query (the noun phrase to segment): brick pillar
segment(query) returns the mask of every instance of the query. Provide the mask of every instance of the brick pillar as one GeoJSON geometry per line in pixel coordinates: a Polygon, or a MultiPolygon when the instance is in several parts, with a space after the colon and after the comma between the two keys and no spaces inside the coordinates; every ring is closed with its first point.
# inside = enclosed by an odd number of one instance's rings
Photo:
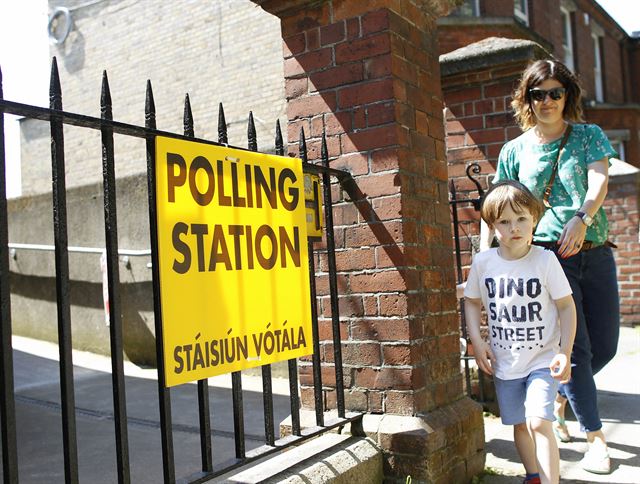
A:
{"type": "MultiPolygon", "coordinates": [[[[305,130],[310,162],[319,159],[321,134],[326,133],[331,166],[351,172],[364,198],[356,204],[343,198],[336,188],[334,213],[336,242],[346,409],[366,411],[365,430],[385,450],[387,478],[405,479],[410,473],[415,481],[462,482],[482,470],[484,463],[482,415],[479,406],[463,396],[460,368],[458,317],[456,309],[441,94],[435,21],[437,12],[448,7],[448,1],[406,0],[253,1],[281,18],[284,44],[285,87],[287,100],[289,153],[297,153],[300,128],[305,130]]],[[[321,351],[325,408],[335,408],[335,376],[331,366],[333,354],[327,278],[318,278],[321,351]]],[[[313,405],[311,365],[300,367],[303,405],[313,405]]],[[[318,269],[326,271],[326,259],[319,256],[318,269]]]]}

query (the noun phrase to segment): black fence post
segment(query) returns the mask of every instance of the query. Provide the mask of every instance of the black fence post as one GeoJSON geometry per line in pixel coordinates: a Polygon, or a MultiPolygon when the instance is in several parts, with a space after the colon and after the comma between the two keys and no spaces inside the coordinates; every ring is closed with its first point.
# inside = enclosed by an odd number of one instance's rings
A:
{"type": "MultiPolygon", "coordinates": [[[[123,345],[121,308],[117,224],[116,191],[114,160],[114,153],[113,130],[106,125],[101,129],[102,139],[102,150],[104,215],[109,303],[109,321],[114,413],[118,482],[128,484],[130,479],[125,383],[124,382],[123,345]]],[[[112,122],[112,104],[107,75],[105,70],[103,74],[101,97],[101,118],[112,122]]]]}
{"type": "MultiPolygon", "coordinates": [[[[480,173],[481,169],[478,163],[470,163],[465,170],[466,175],[475,185],[478,192],[478,197],[474,199],[465,198],[463,199],[458,199],[454,180],[450,180],[450,204],[452,212],[452,221],[454,236],[454,249],[455,255],[457,284],[463,283],[463,276],[461,256],[459,219],[457,211],[459,203],[471,203],[475,210],[479,211],[484,192],[479,182],[471,175],[471,171],[476,174],[480,173]]],[[[466,354],[460,354],[464,364],[465,381],[467,396],[472,397],[470,368],[469,361],[474,358],[466,354]]],[[[466,317],[465,308],[462,299],[459,301],[460,311],[461,331],[462,337],[466,342],[468,338],[466,322],[466,317]]],[[[479,388],[479,399],[482,404],[485,400],[484,395],[484,377],[482,372],[478,370],[479,388]]]]}
{"type": "MultiPolygon", "coordinates": [[[[67,224],[65,169],[63,126],[62,119],[52,115],[50,122],[52,175],[53,217],[55,248],[56,285],[57,305],[58,333],[62,418],[64,454],[65,483],[78,483],[78,461],[75,408],[70,308],[67,224]]],[[[56,58],[53,58],[50,85],[50,109],[62,112],[62,96],[56,58]]]]}
{"type": "MultiPolygon", "coordinates": [[[[292,434],[297,436],[301,435],[300,418],[300,401],[298,393],[299,389],[298,384],[297,358],[288,359],[289,386],[291,415],[291,422],[292,434]]],[[[276,155],[284,156],[284,149],[283,138],[279,120],[277,120],[276,123],[275,148],[276,155]]]]}
{"type": "MultiPolygon", "coordinates": [[[[234,429],[235,449],[236,459],[244,459],[246,455],[245,444],[244,421],[241,371],[237,371],[231,373],[232,383],[232,394],[234,418],[234,429]]],[[[228,144],[227,127],[222,102],[219,105],[218,130],[218,143],[228,144]]]]}
{"type": "MultiPolygon", "coordinates": [[[[202,472],[210,472],[213,470],[211,433],[209,391],[208,386],[208,379],[205,378],[197,381],[197,389],[199,414],[200,437],[202,472]]],[[[184,102],[183,125],[183,129],[184,135],[192,138],[195,137],[194,127],[194,123],[189,95],[186,93],[184,102]]]]}
{"type": "MultiPolygon", "coordinates": [[[[155,158],[156,157],[155,136],[148,136],[146,140],[149,211],[150,242],[152,265],[152,277],[156,347],[159,404],[163,461],[163,474],[165,484],[173,484],[175,480],[175,467],[173,445],[171,408],[170,389],[165,386],[165,368],[164,361],[162,315],[159,280],[159,259],[157,239],[158,229],[157,230],[156,181],[155,158]]],[[[155,105],[150,81],[147,81],[145,108],[145,127],[156,130],[156,120],[155,105]]]]}
{"type": "MultiPolygon", "coordinates": [[[[12,328],[10,299],[9,270],[8,229],[6,187],[6,170],[4,124],[4,112],[0,110],[0,395],[0,430],[2,449],[3,482],[7,484],[18,484],[18,468],[13,369],[12,328]]],[[[0,68],[0,100],[3,100],[2,72],[0,68]]]]}
{"type": "MultiPolygon", "coordinates": [[[[275,440],[274,424],[273,405],[272,382],[272,371],[270,363],[261,367],[263,391],[264,424],[265,432],[265,441],[267,445],[274,446],[275,440]]],[[[256,152],[258,151],[256,130],[254,120],[253,113],[250,111],[248,123],[248,146],[249,150],[256,152]]]]}
{"type": "MultiPolygon", "coordinates": [[[[311,312],[312,320],[313,349],[312,362],[314,388],[314,392],[316,423],[319,426],[324,426],[324,409],[321,366],[320,356],[319,333],[317,307],[317,300],[315,280],[315,266],[313,242],[309,240],[308,249],[308,257],[310,285],[311,312]]],[[[306,141],[303,127],[300,130],[299,151],[303,164],[308,164],[308,159],[306,141]]]]}
{"type": "MultiPolygon", "coordinates": [[[[344,388],[341,343],[339,313],[337,277],[337,271],[335,257],[335,246],[332,207],[331,185],[329,173],[326,170],[323,174],[323,187],[325,214],[327,257],[329,276],[329,281],[331,308],[332,328],[334,352],[334,361],[338,415],[341,419],[345,417],[344,388]]],[[[329,168],[329,160],[325,134],[323,129],[321,152],[321,157],[324,168],[329,168]]]]}

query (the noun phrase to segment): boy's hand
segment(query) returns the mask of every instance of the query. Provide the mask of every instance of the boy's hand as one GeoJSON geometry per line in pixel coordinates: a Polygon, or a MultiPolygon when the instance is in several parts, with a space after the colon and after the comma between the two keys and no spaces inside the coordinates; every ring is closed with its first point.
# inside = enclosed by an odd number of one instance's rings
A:
{"type": "Polygon", "coordinates": [[[570,358],[566,354],[562,353],[557,353],[551,361],[549,367],[550,368],[552,377],[560,381],[560,383],[566,383],[570,380],[571,376],[571,371],[570,358]]]}
{"type": "Polygon", "coordinates": [[[486,342],[482,341],[478,343],[480,344],[473,343],[473,347],[475,360],[481,370],[489,375],[493,375],[492,367],[492,363],[495,358],[492,352],[486,342]]]}

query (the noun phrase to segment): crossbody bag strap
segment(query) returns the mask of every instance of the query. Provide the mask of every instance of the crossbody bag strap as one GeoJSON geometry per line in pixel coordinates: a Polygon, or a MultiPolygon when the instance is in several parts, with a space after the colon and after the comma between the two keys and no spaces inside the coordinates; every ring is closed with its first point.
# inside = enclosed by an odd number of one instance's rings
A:
{"type": "Polygon", "coordinates": [[[563,137],[560,144],[549,181],[546,186],[544,192],[543,199],[543,203],[546,208],[550,208],[551,206],[549,202],[549,199],[551,192],[557,173],[559,162],[560,155],[566,144],[572,130],[571,124],[569,124],[566,129],[563,137]]]}

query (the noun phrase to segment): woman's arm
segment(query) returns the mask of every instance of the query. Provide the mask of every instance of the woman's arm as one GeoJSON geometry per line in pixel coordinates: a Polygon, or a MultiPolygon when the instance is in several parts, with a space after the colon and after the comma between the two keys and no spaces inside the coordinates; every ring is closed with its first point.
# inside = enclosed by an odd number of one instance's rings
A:
{"type": "MultiPolygon", "coordinates": [[[[587,181],[588,185],[587,191],[582,205],[579,210],[593,217],[602,205],[607,194],[608,182],[608,158],[606,157],[588,165],[587,181]]],[[[572,256],[578,253],[585,237],[587,227],[579,217],[574,216],[567,222],[559,239],[559,248],[558,253],[564,258],[572,256]]]]}
{"type": "Polygon", "coordinates": [[[608,189],[608,169],[609,165],[608,158],[606,157],[588,165],[588,189],[583,203],[579,211],[584,212],[593,217],[602,205],[606,197],[608,189]]]}

